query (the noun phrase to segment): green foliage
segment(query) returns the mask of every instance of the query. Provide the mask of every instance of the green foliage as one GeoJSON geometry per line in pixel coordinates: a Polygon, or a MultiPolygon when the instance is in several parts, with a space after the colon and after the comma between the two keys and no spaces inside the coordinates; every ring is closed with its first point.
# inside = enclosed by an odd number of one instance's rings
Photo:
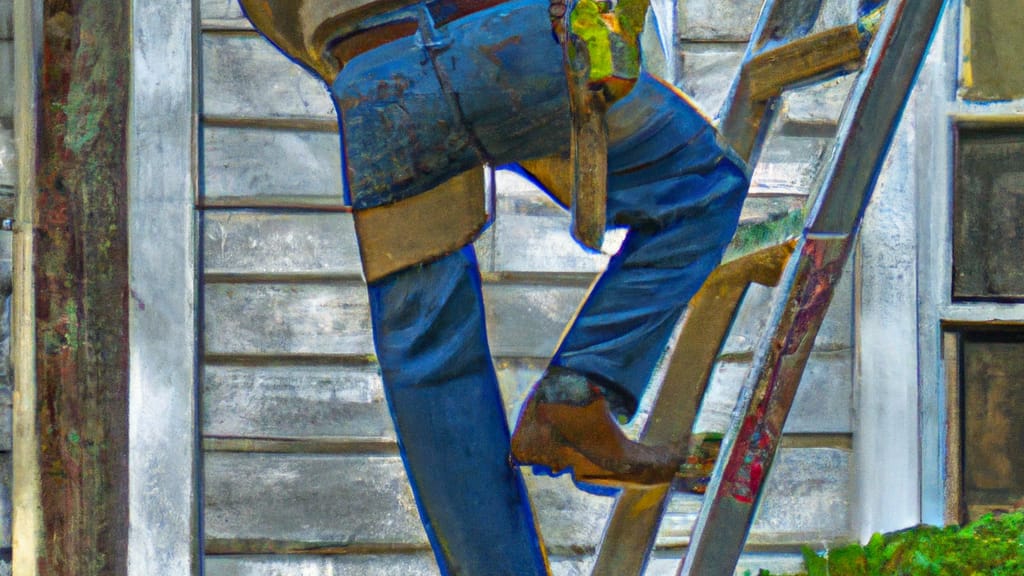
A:
{"type": "MultiPolygon", "coordinates": [[[[952,526],[944,528],[922,526],[885,535],[875,534],[865,546],[855,544],[829,551],[821,555],[806,547],[803,552],[808,576],[1018,576],[1024,574],[1024,509],[999,516],[987,515],[964,527],[952,526]]],[[[757,576],[771,576],[765,569],[757,576]]]]}
{"type": "Polygon", "coordinates": [[[792,211],[777,218],[751,224],[741,224],[738,229],[724,257],[724,261],[729,261],[763,248],[778,244],[801,234],[807,213],[802,209],[792,211]]]}

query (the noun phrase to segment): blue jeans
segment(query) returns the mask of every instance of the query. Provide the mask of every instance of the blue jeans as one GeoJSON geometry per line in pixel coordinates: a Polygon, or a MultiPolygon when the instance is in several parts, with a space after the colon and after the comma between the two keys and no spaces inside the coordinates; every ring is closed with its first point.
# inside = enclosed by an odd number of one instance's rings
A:
{"type": "MultiPolygon", "coordinates": [[[[472,245],[440,259],[393,274],[368,286],[375,345],[403,459],[415,493],[423,522],[443,573],[475,576],[546,574],[545,560],[521,476],[509,463],[509,431],[487,341],[479,273],[472,245]]],[[[609,109],[608,227],[628,227],[625,241],[591,291],[551,361],[608,385],[636,406],[684,308],[719,261],[736,228],[749,181],[742,163],[719,141],[716,131],[685,97],[656,78],[644,73],[630,93],[609,109]]],[[[562,152],[568,147],[567,98],[558,45],[552,40],[545,1],[529,0],[502,5],[454,22],[441,31],[453,40],[442,56],[458,73],[448,77],[459,91],[465,130],[437,130],[452,121],[429,60],[413,39],[398,41],[358,57],[348,65],[333,87],[343,124],[349,192],[356,208],[375,206],[415,195],[479,163],[481,153],[496,164],[562,152]],[[485,95],[486,84],[499,86],[485,95]]]]}

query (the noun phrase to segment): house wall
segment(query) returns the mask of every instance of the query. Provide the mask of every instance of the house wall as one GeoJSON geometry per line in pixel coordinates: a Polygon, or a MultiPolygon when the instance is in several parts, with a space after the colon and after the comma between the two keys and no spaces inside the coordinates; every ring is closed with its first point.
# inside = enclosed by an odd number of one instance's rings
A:
{"type": "MultiPolygon", "coordinates": [[[[435,571],[400,463],[373,358],[351,219],[338,211],[340,174],[332,107],[323,88],[258,38],[241,18],[233,0],[202,0],[196,79],[202,82],[200,299],[203,317],[201,372],[206,568],[213,575],[328,574],[429,574],[435,571]]],[[[865,224],[857,262],[847,270],[808,367],[743,565],[784,571],[796,565],[795,544],[830,544],[919,521],[941,522],[946,494],[941,324],[992,320],[1021,324],[1021,306],[964,306],[948,301],[949,122],[960,116],[1021,118],[1021,101],[982,105],[954,99],[956,11],[949,10],[943,42],[936,42],[915,98],[897,140],[865,224]],[[921,479],[912,469],[921,458],[921,479]]],[[[542,368],[558,336],[605,257],[584,253],[567,237],[568,217],[522,180],[502,173],[498,222],[478,241],[492,336],[510,417],[542,368]]],[[[827,155],[849,79],[841,79],[786,95],[756,173],[744,220],[764,220],[803,204],[827,155]]],[[[659,64],[710,113],[719,108],[737,68],[760,0],[691,1],[675,13],[677,62],[659,64]]],[[[584,574],[611,501],[579,493],[562,481],[530,477],[530,486],[558,574],[584,574]]],[[[772,291],[755,287],[749,295],[721,360],[698,429],[723,430],[761,330],[772,291]]],[[[10,573],[11,393],[6,302],[0,324],[0,575],[10,573]]],[[[680,495],[673,500],[649,574],[671,574],[689,536],[700,498],[680,495]]],[[[13,82],[0,82],[0,206],[9,204],[14,194],[13,82]]],[[[13,77],[11,0],[0,0],[0,79],[13,77]]],[[[853,1],[828,0],[817,29],[853,20],[853,1]]],[[[0,297],[10,295],[10,233],[0,234],[0,297]]],[[[135,467],[132,486],[144,491],[150,479],[169,484],[168,469],[135,467]]],[[[143,446],[135,448],[149,465],[165,455],[143,446]]],[[[187,510],[196,497],[188,493],[167,507],[187,510]]],[[[143,492],[133,500],[145,512],[157,501],[143,492]]],[[[160,566],[161,537],[153,537],[152,566],[160,566]]],[[[159,148],[165,134],[156,125],[148,143],[159,148]]],[[[150,73],[157,77],[159,57],[149,53],[150,73]]],[[[157,251],[162,238],[153,237],[148,248],[157,251]]],[[[160,310],[147,296],[148,311],[160,310]]]]}
{"type": "MultiPolygon", "coordinates": [[[[201,0],[196,78],[201,84],[200,216],[201,408],[205,567],[212,575],[327,574],[428,574],[436,572],[398,455],[373,356],[365,297],[350,216],[339,212],[341,181],[333,107],[324,89],[250,30],[233,0],[201,0]]],[[[853,285],[848,272],[824,325],[786,429],[787,435],[741,567],[787,570],[799,565],[795,545],[839,542],[851,537],[853,285]]],[[[497,222],[478,241],[492,343],[510,418],[538,374],[605,257],[584,252],[568,238],[568,216],[522,179],[502,172],[497,222]]],[[[744,219],[749,222],[775,217],[803,204],[825,155],[849,81],[839,80],[787,96],[758,168],[744,219]]],[[[718,108],[733,78],[760,1],[688,2],[678,14],[676,81],[711,113],[718,108]]],[[[567,481],[528,476],[528,482],[557,574],[585,574],[612,501],[575,491],[567,481]]],[[[747,298],[719,364],[698,429],[723,432],[764,321],[772,291],[754,287],[747,298]]],[[[698,511],[699,497],[675,496],[661,530],[650,574],[673,574],[698,511]]],[[[10,554],[10,373],[0,364],[0,575],[10,554]]],[[[0,83],[0,195],[13,196],[12,83],[0,83]]],[[[0,0],[0,78],[12,73],[10,0],[0,0]]],[[[818,28],[852,20],[851,5],[830,0],[818,28]]],[[[10,250],[0,241],[0,286],[10,250]]],[[[138,488],[160,469],[138,471],[138,488]]],[[[146,494],[134,500],[145,512],[146,494]]]]}
{"type": "MultiPolygon", "coordinates": [[[[324,88],[252,32],[232,0],[202,0],[201,5],[202,161],[202,428],[204,451],[206,567],[210,575],[429,573],[436,572],[402,467],[374,361],[367,308],[350,216],[331,210],[340,203],[341,182],[333,108],[324,88]]],[[[852,319],[852,284],[847,273],[822,331],[786,430],[787,435],[750,540],[743,567],[794,568],[800,563],[792,551],[799,543],[829,544],[850,538],[852,319]]],[[[497,222],[477,241],[493,350],[510,417],[545,364],[563,329],[606,257],[583,252],[568,236],[569,217],[522,179],[501,172],[497,222]]],[[[803,203],[828,148],[848,82],[840,80],[788,96],[757,173],[744,220],[753,221],[777,216],[803,203]]],[[[679,14],[679,83],[709,111],[717,110],[732,80],[760,1],[689,2],[679,14]]],[[[573,490],[567,480],[526,476],[557,574],[585,574],[612,501],[573,490]]],[[[699,429],[724,431],[767,311],[771,290],[755,288],[749,293],[715,374],[710,401],[700,417],[699,429]]],[[[673,499],[649,574],[673,573],[698,511],[699,497],[680,495],[673,499]]],[[[853,20],[849,3],[830,2],[819,27],[853,20]]]]}

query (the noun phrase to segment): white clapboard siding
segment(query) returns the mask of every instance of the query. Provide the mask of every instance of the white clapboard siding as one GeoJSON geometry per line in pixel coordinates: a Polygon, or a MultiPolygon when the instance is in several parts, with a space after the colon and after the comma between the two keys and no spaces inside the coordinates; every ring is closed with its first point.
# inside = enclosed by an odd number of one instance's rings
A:
{"type": "Polygon", "coordinates": [[[255,127],[231,127],[207,126],[202,129],[203,149],[203,199],[207,202],[225,198],[246,199],[279,199],[285,204],[296,199],[314,198],[320,204],[341,206],[343,202],[339,135],[332,132],[290,130],[255,127]]]}
{"type": "MultiPolygon", "coordinates": [[[[679,85],[681,89],[694,99],[707,114],[713,117],[717,115],[728,94],[732,82],[738,71],[746,46],[745,40],[743,43],[686,43],[682,49],[679,85]]],[[[685,21],[680,20],[681,30],[686,30],[685,21]]],[[[689,4],[689,2],[681,2],[677,4],[689,4]]]]}
{"type": "MultiPolygon", "coordinates": [[[[217,551],[233,546],[250,550],[305,542],[317,547],[385,551],[392,547],[404,551],[427,546],[399,456],[280,454],[207,452],[205,465],[206,535],[217,551]]],[[[783,448],[766,486],[767,492],[758,512],[747,546],[756,548],[841,540],[848,534],[848,497],[849,451],[825,448],[783,448]]],[[[571,551],[593,552],[613,500],[573,489],[568,477],[550,478],[526,473],[526,480],[546,544],[558,555],[571,551]]],[[[700,497],[684,495],[673,499],[659,535],[659,547],[678,547],[687,544],[699,507],[700,497]]]]}
{"type": "MultiPolygon", "coordinates": [[[[751,552],[742,554],[733,575],[738,576],[757,576],[762,569],[767,570],[772,574],[796,574],[804,571],[804,563],[801,555],[797,553],[767,553],[751,552]]],[[[648,565],[644,576],[676,576],[680,562],[677,554],[664,553],[660,554],[655,553],[648,565]]],[[[580,572],[579,576],[585,576],[591,572],[580,572]]]]}
{"type": "Polygon", "coordinates": [[[380,555],[288,555],[216,556],[207,558],[205,565],[205,576],[282,576],[287,575],[318,576],[322,575],[339,576],[440,576],[433,556],[428,550],[407,553],[380,555]]]}
{"type": "Polygon", "coordinates": [[[210,23],[217,23],[227,21],[238,21],[245,22],[245,25],[250,27],[247,20],[244,19],[240,5],[238,0],[200,0],[199,5],[199,10],[201,19],[205,26],[210,23]]]}
{"type": "Polygon", "coordinates": [[[495,244],[494,269],[499,272],[541,272],[558,273],[567,272],[596,274],[603,270],[609,255],[586,250],[573,240],[569,234],[571,223],[568,215],[557,208],[551,207],[538,214],[511,210],[504,212],[494,225],[495,244]]]}
{"type": "Polygon", "coordinates": [[[787,91],[782,98],[782,120],[786,125],[836,126],[843,107],[857,75],[850,74],[845,76],[796,90],[787,91]]]}
{"type": "MultiPolygon", "coordinates": [[[[254,546],[246,541],[266,542],[268,547],[293,542],[307,542],[319,546],[335,548],[347,546],[356,551],[386,551],[391,547],[403,550],[428,547],[401,461],[398,456],[234,453],[208,452],[206,456],[206,535],[218,548],[228,541],[239,547],[254,546]]],[[[568,487],[566,478],[535,477],[528,474],[527,481],[547,545],[555,550],[593,549],[612,503],[610,498],[594,496],[568,487]]]]}
{"type": "MultiPolygon", "coordinates": [[[[494,221],[494,253],[493,270],[501,272],[574,272],[595,274],[603,270],[608,258],[607,254],[589,251],[573,240],[570,234],[571,218],[568,212],[527,179],[511,171],[499,170],[496,180],[499,193],[497,211],[500,217],[494,221]]],[[[613,233],[605,245],[606,252],[615,248],[622,235],[613,233]]]]}
{"type": "MultiPolygon", "coordinates": [[[[203,428],[205,436],[218,438],[315,440],[322,439],[375,440],[380,438],[394,442],[394,430],[386,404],[378,367],[375,363],[329,362],[314,365],[276,360],[271,363],[252,365],[226,364],[207,364],[203,378],[203,428]]],[[[540,376],[546,361],[541,359],[497,359],[495,364],[509,419],[514,420],[531,385],[540,376]]]]}
{"type": "MultiPolygon", "coordinates": [[[[290,283],[245,283],[207,284],[205,291],[205,348],[208,355],[293,355],[297,354],[364,355],[373,354],[367,294],[361,281],[290,283]]],[[[552,353],[566,324],[586,291],[586,286],[537,285],[522,283],[486,283],[484,289],[488,326],[492,352],[498,356],[548,357],[552,353]]]]}
{"type": "MultiPolygon", "coordinates": [[[[280,576],[286,574],[348,576],[436,576],[440,574],[432,554],[426,551],[386,556],[312,556],[274,557],[270,556],[248,557],[219,557],[208,559],[206,575],[211,576],[280,576]]],[[[592,563],[588,557],[549,557],[553,576],[586,576],[590,574],[592,563]]],[[[664,574],[675,575],[675,569],[664,574]]]]}
{"type": "Polygon", "coordinates": [[[365,355],[373,353],[366,289],[358,282],[349,282],[248,284],[208,284],[205,289],[204,318],[205,351],[209,355],[279,355],[300,354],[365,355]]]}
{"type": "Polygon", "coordinates": [[[843,449],[823,448],[781,448],[766,485],[766,491],[759,505],[747,546],[793,545],[806,544],[817,546],[823,543],[845,542],[849,538],[850,520],[849,512],[850,506],[849,480],[851,472],[851,451],[843,449]]]}
{"type": "MultiPolygon", "coordinates": [[[[207,274],[273,274],[302,275],[315,273],[358,275],[361,271],[351,214],[341,213],[315,213],[266,209],[238,211],[220,210],[205,212],[203,252],[207,274]]],[[[569,214],[540,191],[514,173],[502,169],[498,174],[499,201],[497,206],[500,216],[476,243],[481,270],[485,272],[514,273],[596,274],[603,270],[609,254],[616,249],[624,236],[624,230],[610,230],[601,254],[586,250],[573,240],[569,233],[571,222],[569,214]]],[[[263,198],[273,198],[274,191],[290,185],[294,191],[309,189],[311,185],[298,186],[250,158],[238,158],[242,165],[216,176],[210,158],[206,164],[215,182],[223,182],[222,190],[229,186],[235,194],[243,194],[263,186],[268,194],[263,198]],[[283,182],[275,187],[266,185],[271,178],[283,182]]],[[[798,207],[802,201],[801,197],[753,198],[745,208],[741,222],[762,221],[788,212],[798,207]]],[[[322,198],[326,205],[338,202],[338,192],[322,198]]],[[[218,158],[226,147],[209,152],[218,158]]],[[[306,172],[297,181],[310,176],[306,172]]]]}
{"type": "Polygon", "coordinates": [[[204,370],[203,385],[203,431],[206,436],[237,438],[389,438],[394,441],[394,432],[376,365],[295,365],[239,366],[208,365],[204,370]]]}
{"type": "Polygon", "coordinates": [[[777,123],[779,130],[772,130],[768,134],[761,158],[755,168],[752,177],[750,191],[751,196],[763,195],[796,194],[804,196],[811,194],[815,179],[826,153],[833,141],[829,138],[817,137],[791,136],[780,132],[784,125],[777,123]]]}
{"type": "Polygon", "coordinates": [[[328,213],[264,211],[208,211],[203,214],[203,255],[206,274],[274,274],[289,275],[326,274],[359,276],[361,269],[352,216],[346,213],[328,213]]]}
{"type": "MultiPolygon", "coordinates": [[[[849,350],[833,352],[813,352],[810,357],[783,432],[789,434],[852,434],[852,354],[849,350]]],[[[729,428],[735,404],[750,367],[750,362],[721,362],[717,366],[695,427],[696,431],[725,433],[729,428]]]]}
{"type": "Polygon", "coordinates": [[[204,116],[246,118],[318,118],[332,121],[335,117],[334,106],[325,84],[290,60],[266,40],[254,33],[228,34],[205,33],[202,42],[203,111],[204,116]]]}
{"type": "MultiPolygon", "coordinates": [[[[736,319],[722,352],[728,355],[741,355],[753,353],[766,327],[772,299],[776,291],[771,288],[758,285],[751,285],[738,311],[736,319]]],[[[849,350],[852,345],[853,317],[853,289],[852,266],[847,266],[842,279],[836,288],[832,303],[819,330],[815,343],[815,351],[849,350]]]]}
{"type": "Polygon", "coordinates": [[[745,44],[756,21],[762,4],[762,0],[690,0],[677,3],[679,29],[685,41],[706,42],[735,42],[745,44]]]}
{"type": "MultiPolygon", "coordinates": [[[[203,388],[203,433],[210,437],[229,438],[313,440],[338,438],[394,441],[394,433],[376,364],[359,365],[331,363],[315,365],[289,364],[278,361],[270,365],[209,365],[204,369],[203,388]]],[[[850,354],[843,352],[813,353],[785,429],[788,434],[828,434],[843,435],[851,433],[850,354]]],[[[718,366],[695,429],[702,432],[723,432],[727,429],[738,394],[749,367],[746,362],[723,362],[718,366]]],[[[522,401],[543,370],[544,360],[498,359],[496,366],[509,420],[515,421],[522,401]]]]}
{"type": "Polygon", "coordinates": [[[823,0],[818,19],[811,33],[820,32],[835,27],[853,23],[858,18],[857,3],[850,0],[823,0]]]}
{"type": "MultiPolygon", "coordinates": [[[[831,448],[788,448],[784,446],[780,449],[771,472],[766,481],[765,490],[747,541],[747,548],[759,550],[804,544],[816,545],[846,541],[849,537],[849,479],[851,450],[831,448]]],[[[670,502],[668,511],[661,525],[658,540],[658,547],[675,547],[687,545],[703,497],[690,494],[676,494],[670,502]]]]}
{"type": "MultiPolygon", "coordinates": [[[[439,572],[431,554],[424,552],[381,556],[225,556],[208,558],[205,572],[209,576],[266,576],[299,575],[364,576],[438,576],[439,572]]],[[[749,553],[742,556],[734,575],[757,574],[759,569],[766,569],[775,574],[798,573],[804,568],[801,555],[792,553],[784,554],[749,553]]],[[[550,557],[553,576],[587,576],[591,574],[593,562],[591,557],[569,557],[550,557]]],[[[644,576],[675,576],[680,560],[677,550],[654,555],[644,576]]]]}
{"type": "Polygon", "coordinates": [[[425,536],[419,522],[414,500],[398,456],[225,453],[208,452],[204,455],[206,540],[258,540],[280,542],[304,542],[369,547],[403,546],[425,543],[425,536]]]}

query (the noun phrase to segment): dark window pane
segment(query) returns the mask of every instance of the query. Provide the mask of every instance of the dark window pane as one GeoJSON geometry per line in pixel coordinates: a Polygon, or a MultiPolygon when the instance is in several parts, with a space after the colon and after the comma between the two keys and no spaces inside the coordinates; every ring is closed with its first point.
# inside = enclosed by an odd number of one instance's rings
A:
{"type": "Polygon", "coordinates": [[[970,520],[994,510],[1007,510],[1024,499],[1024,331],[987,333],[981,332],[965,334],[962,341],[963,463],[963,500],[970,520]]]}
{"type": "Polygon", "coordinates": [[[954,300],[1024,300],[1024,178],[1024,129],[1004,129],[959,127],[958,131],[956,175],[954,197],[953,296],[954,300]]]}

